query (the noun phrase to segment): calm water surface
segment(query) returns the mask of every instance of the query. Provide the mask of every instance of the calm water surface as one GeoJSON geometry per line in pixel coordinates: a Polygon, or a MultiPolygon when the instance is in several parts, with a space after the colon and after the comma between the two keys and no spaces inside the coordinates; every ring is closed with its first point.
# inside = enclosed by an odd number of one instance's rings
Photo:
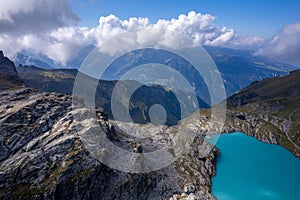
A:
{"type": "Polygon", "coordinates": [[[224,134],[220,136],[216,145],[221,151],[221,155],[217,162],[217,175],[213,179],[212,183],[213,187],[213,194],[220,200],[268,200],[272,199],[277,200],[300,200],[300,160],[287,150],[278,145],[274,145],[266,144],[242,133],[234,133],[232,134],[224,134]]]}

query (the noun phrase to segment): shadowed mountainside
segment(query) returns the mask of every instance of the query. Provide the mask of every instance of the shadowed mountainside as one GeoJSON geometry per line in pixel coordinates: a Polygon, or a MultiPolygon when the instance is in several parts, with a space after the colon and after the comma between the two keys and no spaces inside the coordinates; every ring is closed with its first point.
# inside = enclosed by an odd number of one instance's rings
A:
{"type": "MultiPolygon", "coordinates": [[[[227,96],[230,96],[248,85],[252,82],[283,75],[287,75],[292,70],[298,69],[298,67],[272,60],[263,57],[255,56],[253,51],[209,46],[204,46],[204,48],[215,62],[223,78],[227,96]]],[[[140,49],[124,55],[115,60],[101,79],[106,80],[119,80],[120,76],[127,71],[136,67],[137,66],[149,63],[158,63],[172,68],[176,70],[188,80],[189,82],[195,89],[196,94],[208,104],[210,105],[210,100],[207,88],[202,77],[197,75],[197,71],[192,66],[189,62],[177,55],[158,49],[140,49]]],[[[39,55],[35,55],[28,53],[27,59],[15,59],[20,64],[33,65],[43,67],[45,62],[53,68],[63,68],[60,66],[55,66],[53,61],[48,61],[50,60],[39,55]]],[[[66,68],[79,69],[83,61],[95,47],[93,45],[89,45],[81,50],[76,57],[68,62],[66,68]]],[[[47,65],[46,68],[50,68],[47,65]]]]}
{"type": "MultiPolygon", "coordinates": [[[[146,123],[150,121],[149,112],[150,107],[155,104],[163,104],[168,114],[167,119],[167,124],[172,125],[176,124],[181,118],[181,112],[177,98],[171,90],[161,86],[152,86],[142,85],[135,81],[126,80],[116,81],[111,81],[99,80],[95,96],[95,103],[97,107],[102,107],[108,114],[110,118],[112,118],[111,103],[111,97],[117,82],[120,88],[115,94],[117,94],[117,98],[116,98],[120,105],[124,105],[122,94],[132,85],[137,85],[142,86],[131,96],[129,108],[131,116],[136,123],[146,123]]],[[[73,87],[78,71],[75,69],[52,69],[48,70],[31,66],[19,66],[17,69],[20,77],[26,85],[46,92],[56,92],[64,94],[73,94],[73,87]]],[[[198,97],[198,104],[200,108],[208,108],[208,105],[198,97]]],[[[85,84],[87,84],[95,79],[85,75],[85,84]]],[[[185,91],[185,96],[189,96],[189,93],[185,91]]],[[[91,87],[90,91],[93,91],[91,87]]],[[[182,93],[184,92],[178,91],[182,93]]]]}
{"type": "Polygon", "coordinates": [[[0,91],[6,89],[19,87],[23,85],[22,81],[18,78],[17,73],[17,71],[13,62],[11,61],[6,57],[4,55],[2,51],[0,51],[0,91]]]}
{"type": "Polygon", "coordinates": [[[258,82],[253,82],[253,83],[236,94],[227,99],[227,104],[234,106],[241,106],[247,104],[265,100],[284,99],[291,99],[295,98],[300,97],[300,69],[295,71],[291,71],[289,75],[285,76],[266,79],[262,81],[258,82]]]}

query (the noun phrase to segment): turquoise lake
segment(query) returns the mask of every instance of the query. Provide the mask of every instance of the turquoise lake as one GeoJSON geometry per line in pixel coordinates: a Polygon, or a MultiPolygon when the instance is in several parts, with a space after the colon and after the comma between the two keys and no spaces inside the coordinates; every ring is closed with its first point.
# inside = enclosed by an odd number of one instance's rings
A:
{"type": "Polygon", "coordinates": [[[217,161],[217,174],[212,181],[212,194],[220,200],[279,200],[300,200],[300,160],[287,150],[278,145],[274,145],[266,144],[242,133],[234,133],[232,134],[224,134],[220,136],[216,145],[221,151],[221,155],[217,161]]]}

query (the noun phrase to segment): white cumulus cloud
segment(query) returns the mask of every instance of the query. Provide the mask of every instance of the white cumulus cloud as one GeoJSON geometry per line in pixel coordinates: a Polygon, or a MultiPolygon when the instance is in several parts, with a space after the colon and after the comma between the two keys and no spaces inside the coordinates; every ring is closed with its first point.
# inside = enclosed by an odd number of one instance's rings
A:
{"type": "Polygon", "coordinates": [[[261,48],[257,51],[257,54],[260,55],[266,56],[287,62],[295,65],[300,66],[300,21],[297,22],[289,25],[288,25],[282,28],[282,30],[277,34],[268,42],[261,48]]]}
{"type": "Polygon", "coordinates": [[[203,14],[192,11],[185,15],[183,14],[179,15],[177,19],[174,18],[170,20],[159,20],[154,24],[150,24],[149,19],[147,18],[131,18],[128,20],[121,20],[114,15],[110,15],[106,17],[100,17],[99,25],[96,29],[97,38],[99,42],[107,39],[113,36],[124,32],[147,27],[150,27],[162,29],[166,29],[182,33],[189,37],[190,37],[200,44],[205,45],[224,45],[228,43],[236,37],[237,35],[233,29],[225,27],[217,27],[214,23],[215,17],[209,14],[203,14]]]}
{"type": "Polygon", "coordinates": [[[75,56],[79,50],[85,47],[89,44],[95,43],[94,35],[93,30],[85,27],[64,27],[47,33],[39,34],[27,34],[20,36],[16,37],[7,35],[0,35],[0,49],[3,49],[6,55],[13,58],[16,53],[22,50],[26,50],[35,53],[40,53],[47,56],[49,58],[62,65],[65,65],[67,61],[75,56]]]}
{"type": "MultiPolygon", "coordinates": [[[[231,28],[224,26],[220,27],[214,24],[215,17],[209,14],[203,14],[192,11],[186,15],[182,14],[175,18],[168,20],[159,20],[155,23],[151,23],[148,18],[134,17],[124,20],[119,19],[116,15],[101,16],[99,20],[99,25],[92,28],[73,26],[69,26],[77,21],[78,17],[72,12],[67,0],[34,0],[22,1],[12,0],[0,8],[0,49],[4,50],[5,54],[11,57],[21,50],[28,50],[35,53],[41,53],[63,65],[75,56],[79,50],[92,43],[101,44],[116,35],[129,31],[146,28],[152,28],[165,29],[182,33],[197,43],[203,45],[209,45],[235,47],[248,47],[256,46],[262,43],[263,38],[244,38],[237,33],[231,28]]],[[[157,40],[161,40],[161,38],[157,38],[155,34],[138,35],[136,41],[132,41],[131,45],[135,45],[138,43],[145,43],[157,40]]],[[[162,42],[166,44],[176,46],[176,41],[169,37],[165,37],[162,42]]],[[[120,47],[123,44],[118,44],[116,48],[120,47]]],[[[156,35],[161,37],[161,34],[156,35]]],[[[130,43],[129,40],[126,45],[130,43]]]]}
{"type": "Polygon", "coordinates": [[[69,4],[68,0],[28,0],[24,1],[16,0],[0,0],[0,33],[6,33],[20,35],[30,33],[43,32],[65,26],[70,25],[74,25],[80,20],[77,16],[72,10],[69,4]]]}

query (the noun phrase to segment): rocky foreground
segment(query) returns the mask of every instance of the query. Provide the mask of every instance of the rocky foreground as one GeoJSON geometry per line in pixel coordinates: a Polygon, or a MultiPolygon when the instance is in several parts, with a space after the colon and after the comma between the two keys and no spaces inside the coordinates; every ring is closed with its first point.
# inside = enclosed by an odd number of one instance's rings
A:
{"type": "MultiPolygon", "coordinates": [[[[120,146],[130,151],[135,151],[137,141],[128,134],[135,128],[131,123],[121,123],[128,129],[127,133],[114,126],[116,122],[107,120],[104,114],[99,112],[97,120],[87,117],[84,122],[75,120],[74,116],[79,114],[89,116],[90,108],[73,108],[71,96],[52,93],[43,93],[24,87],[1,91],[0,96],[1,105],[0,110],[0,199],[7,199],[153,199],[215,199],[211,194],[211,179],[216,173],[216,159],[220,152],[212,146],[209,152],[202,151],[203,146],[211,145],[203,140],[203,134],[210,132],[225,132],[242,131],[268,143],[281,144],[280,141],[290,141],[285,135],[286,127],[289,126],[291,136],[295,135],[293,131],[300,129],[290,129],[297,124],[295,117],[299,110],[293,111],[289,119],[278,116],[278,110],[273,106],[273,112],[253,112],[262,109],[261,105],[251,104],[228,109],[224,129],[220,130],[213,121],[208,120],[210,110],[203,110],[180,123],[197,127],[197,135],[193,141],[188,152],[180,156],[174,163],[160,170],[151,172],[138,174],[121,172],[106,166],[93,157],[82,141],[82,135],[88,132],[91,126],[101,126],[108,137],[120,146]],[[287,120],[291,120],[290,125],[287,120]]],[[[177,126],[165,128],[163,132],[152,132],[154,140],[142,141],[146,151],[147,146],[152,147],[165,141],[173,142],[177,126]]],[[[288,144],[292,144],[290,150],[298,157],[297,149],[298,141],[294,136],[288,144]]],[[[144,131],[154,131],[145,127],[144,131]]],[[[282,108],[282,104],[278,103],[278,108],[282,108]]]]}
{"type": "MultiPolygon", "coordinates": [[[[133,142],[125,132],[118,133],[118,129],[113,126],[114,122],[108,121],[102,116],[97,120],[86,118],[85,122],[74,120],[73,116],[77,114],[84,115],[90,108],[71,109],[71,96],[49,93],[41,93],[29,88],[7,90],[0,92],[0,99],[1,103],[0,110],[0,199],[171,199],[215,199],[210,193],[211,189],[211,178],[216,172],[216,158],[219,152],[214,148],[206,154],[199,150],[202,145],[208,145],[200,135],[195,138],[188,153],[181,156],[173,164],[160,170],[147,173],[138,174],[121,172],[107,167],[93,157],[82,142],[80,134],[88,132],[90,126],[99,125],[106,131],[107,136],[118,136],[117,140],[122,142],[125,137],[127,141],[133,142]],[[90,122],[86,127],[86,120],[90,122]]],[[[165,134],[155,133],[172,139],[172,130],[165,130],[165,134]]],[[[131,148],[127,144],[125,148],[131,148]]]]}
{"type": "MultiPolygon", "coordinates": [[[[123,130],[117,126],[120,122],[109,121],[106,114],[85,106],[73,107],[71,96],[61,94],[41,92],[24,86],[23,82],[19,78],[13,63],[0,52],[0,168],[0,199],[175,199],[215,199],[211,194],[211,178],[216,174],[216,159],[219,154],[218,150],[204,140],[201,134],[191,138],[191,149],[188,145],[185,151],[175,156],[179,158],[170,165],[160,169],[143,173],[124,172],[108,167],[95,158],[89,144],[84,142],[91,130],[101,129],[109,140],[119,147],[138,156],[143,152],[152,151],[170,144],[177,146],[184,145],[176,143],[177,126],[159,128],[127,123],[121,123],[123,130]],[[140,141],[129,133],[136,130],[139,125],[143,133],[151,135],[153,139],[140,141]],[[209,151],[202,151],[203,147],[209,151]]],[[[105,148],[105,144],[98,149],[103,153],[115,157],[114,153],[105,148]]],[[[186,131],[183,135],[189,136],[189,131],[195,135],[195,129],[185,129],[186,131]]]]}

